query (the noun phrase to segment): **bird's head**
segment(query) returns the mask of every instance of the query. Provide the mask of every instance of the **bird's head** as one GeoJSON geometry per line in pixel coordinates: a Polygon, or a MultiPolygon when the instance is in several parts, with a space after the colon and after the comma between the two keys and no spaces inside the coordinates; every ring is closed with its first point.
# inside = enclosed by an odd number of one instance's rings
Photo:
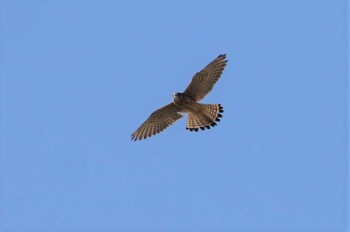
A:
{"type": "Polygon", "coordinates": [[[174,92],[172,96],[174,100],[177,98],[178,98],[179,93],[175,92],[175,94],[174,92]]]}
{"type": "Polygon", "coordinates": [[[182,94],[180,93],[175,92],[173,95],[173,99],[174,103],[176,103],[180,102],[182,98],[182,94]]]}

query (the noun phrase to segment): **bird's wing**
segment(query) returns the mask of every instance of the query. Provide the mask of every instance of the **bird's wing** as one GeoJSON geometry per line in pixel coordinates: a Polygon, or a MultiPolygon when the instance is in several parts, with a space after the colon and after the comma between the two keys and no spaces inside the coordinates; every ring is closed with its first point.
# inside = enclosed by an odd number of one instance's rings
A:
{"type": "Polygon", "coordinates": [[[199,72],[195,74],[191,82],[184,92],[187,95],[198,101],[202,99],[211,91],[213,87],[220,77],[225,67],[227,62],[225,53],[224,55],[220,55],[203,69],[199,72]]]}
{"type": "Polygon", "coordinates": [[[146,138],[156,134],[159,133],[182,117],[181,110],[181,108],[180,108],[173,103],[171,103],[153,112],[145,122],[131,135],[131,139],[135,141],[137,140],[146,139],[146,138]]]}

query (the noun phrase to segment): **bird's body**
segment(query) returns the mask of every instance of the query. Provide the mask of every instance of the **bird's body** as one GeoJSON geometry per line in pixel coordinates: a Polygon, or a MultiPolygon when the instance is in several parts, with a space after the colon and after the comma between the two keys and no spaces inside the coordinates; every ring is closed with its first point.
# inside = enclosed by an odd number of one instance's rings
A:
{"type": "Polygon", "coordinates": [[[173,96],[173,102],[176,106],[180,107],[186,111],[198,111],[199,109],[199,105],[195,103],[197,103],[197,101],[192,98],[188,96],[183,94],[184,93],[175,93],[173,96]]]}
{"type": "Polygon", "coordinates": [[[186,125],[186,129],[193,131],[198,131],[198,129],[204,130],[205,128],[210,129],[211,126],[215,126],[222,116],[223,108],[220,104],[203,104],[198,102],[202,99],[209,93],[221,75],[227,62],[226,55],[220,55],[202,70],[200,72],[196,73],[189,85],[183,93],[175,93],[173,96],[173,102],[155,111],[151,115],[132,135],[132,140],[136,141],[137,140],[145,139],[160,132],[172,124],[183,116],[182,113],[187,113],[188,117],[186,125]]]}

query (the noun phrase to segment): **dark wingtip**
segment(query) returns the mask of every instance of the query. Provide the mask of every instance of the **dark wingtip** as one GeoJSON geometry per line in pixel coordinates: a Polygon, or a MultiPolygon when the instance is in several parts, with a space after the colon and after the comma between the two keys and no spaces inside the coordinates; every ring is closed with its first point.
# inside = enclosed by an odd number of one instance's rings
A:
{"type": "Polygon", "coordinates": [[[198,132],[198,128],[194,128],[195,132],[198,132]]]}
{"type": "Polygon", "coordinates": [[[220,119],[218,118],[216,118],[215,121],[220,122],[220,119]]]}
{"type": "Polygon", "coordinates": [[[201,130],[205,130],[205,127],[200,127],[201,130]]]}
{"type": "Polygon", "coordinates": [[[220,61],[224,63],[224,67],[225,66],[228,60],[226,58],[226,54],[221,54],[216,58],[218,59],[222,60],[220,61]]]}
{"type": "Polygon", "coordinates": [[[131,141],[134,141],[134,143],[137,139],[133,133],[131,136],[131,141]]]}
{"type": "Polygon", "coordinates": [[[207,127],[205,128],[210,129],[210,126],[208,125],[205,126],[207,127]]]}
{"type": "Polygon", "coordinates": [[[218,125],[213,121],[210,125],[214,127],[214,126],[218,125]]]}

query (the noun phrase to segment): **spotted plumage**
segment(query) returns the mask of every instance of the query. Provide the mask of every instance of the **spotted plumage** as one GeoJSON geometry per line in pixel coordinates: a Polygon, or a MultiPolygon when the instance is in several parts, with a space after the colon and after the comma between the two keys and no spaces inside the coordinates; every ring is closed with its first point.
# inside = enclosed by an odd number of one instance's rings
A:
{"type": "Polygon", "coordinates": [[[183,93],[175,93],[173,96],[173,102],[153,112],[145,122],[130,136],[133,141],[145,139],[162,131],[174,123],[182,117],[184,112],[188,114],[186,129],[192,131],[204,130],[216,126],[222,116],[223,108],[220,104],[205,104],[199,103],[212,89],[217,81],[218,81],[225,67],[227,62],[225,53],[224,55],[220,55],[199,72],[194,75],[191,82],[183,93]]]}

